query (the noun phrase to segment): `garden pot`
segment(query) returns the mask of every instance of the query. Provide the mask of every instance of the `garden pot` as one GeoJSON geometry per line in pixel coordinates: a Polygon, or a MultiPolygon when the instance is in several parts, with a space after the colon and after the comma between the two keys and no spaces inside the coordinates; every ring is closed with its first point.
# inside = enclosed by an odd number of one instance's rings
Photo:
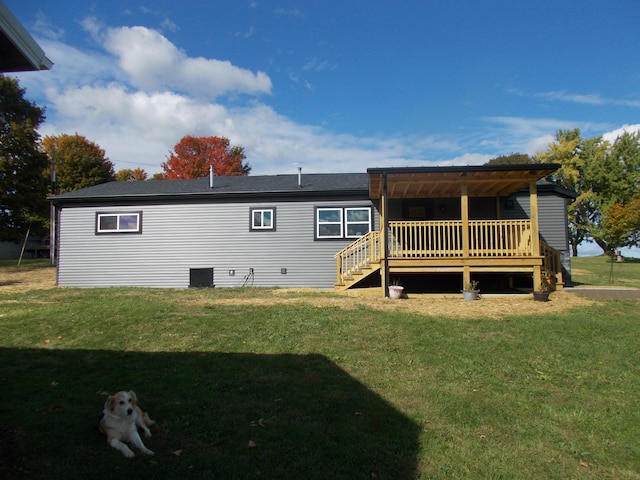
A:
{"type": "Polygon", "coordinates": [[[401,298],[403,293],[404,288],[405,287],[396,285],[393,285],[389,286],[389,297],[393,299],[397,299],[401,298]]]}
{"type": "Polygon", "coordinates": [[[463,299],[469,301],[473,300],[477,300],[480,298],[479,293],[479,291],[475,290],[477,291],[463,291],[463,299]]]}
{"type": "Polygon", "coordinates": [[[549,301],[549,296],[550,292],[546,291],[541,291],[539,292],[533,292],[533,296],[535,301],[545,302],[549,301]]]}

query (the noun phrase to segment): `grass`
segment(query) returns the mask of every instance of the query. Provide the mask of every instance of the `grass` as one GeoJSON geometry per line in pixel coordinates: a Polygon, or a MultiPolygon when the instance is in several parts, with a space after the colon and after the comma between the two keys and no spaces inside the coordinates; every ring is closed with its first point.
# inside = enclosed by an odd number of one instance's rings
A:
{"type": "MultiPolygon", "coordinates": [[[[366,301],[315,291],[292,292],[269,289],[162,290],[152,289],[42,289],[23,291],[8,288],[13,267],[0,269],[0,358],[0,475],[4,478],[122,478],[307,479],[434,478],[512,479],[557,478],[640,479],[640,383],[638,302],[630,300],[603,302],[552,313],[514,315],[497,320],[482,314],[486,299],[478,303],[474,318],[446,317],[371,308],[366,301]],[[96,422],[107,394],[123,389],[136,389],[142,406],[157,423],[147,444],[157,455],[126,460],[97,433],[96,422]]],[[[38,262],[23,266],[37,274],[49,270],[38,262]]]]}
{"type": "Polygon", "coordinates": [[[640,288],[640,259],[634,258],[626,258],[624,262],[620,263],[613,261],[608,256],[594,256],[590,257],[576,257],[572,258],[572,279],[576,285],[628,287],[640,288]]]}

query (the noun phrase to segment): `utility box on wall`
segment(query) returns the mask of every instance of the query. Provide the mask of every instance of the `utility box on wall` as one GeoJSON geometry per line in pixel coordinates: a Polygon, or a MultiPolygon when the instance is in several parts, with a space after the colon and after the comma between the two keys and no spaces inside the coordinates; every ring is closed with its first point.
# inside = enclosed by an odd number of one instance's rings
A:
{"type": "Polygon", "coordinates": [[[214,288],[214,268],[212,267],[210,268],[190,268],[190,281],[189,288],[214,288]]]}

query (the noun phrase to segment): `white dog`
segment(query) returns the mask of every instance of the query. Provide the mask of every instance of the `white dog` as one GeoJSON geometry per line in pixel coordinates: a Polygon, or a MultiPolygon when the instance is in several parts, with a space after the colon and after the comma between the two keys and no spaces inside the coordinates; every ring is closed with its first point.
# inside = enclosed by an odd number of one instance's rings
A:
{"type": "Polygon", "coordinates": [[[104,409],[99,420],[99,430],[106,435],[109,445],[119,451],[126,457],[130,458],[135,456],[133,452],[123,441],[127,441],[135,446],[142,452],[148,455],[155,454],[144,445],[138,431],[139,427],[144,433],[145,437],[150,437],[151,433],[148,427],[155,423],[149,417],[147,413],[142,411],[137,405],[137,398],[134,391],[121,391],[108,397],[104,405],[104,409]]]}

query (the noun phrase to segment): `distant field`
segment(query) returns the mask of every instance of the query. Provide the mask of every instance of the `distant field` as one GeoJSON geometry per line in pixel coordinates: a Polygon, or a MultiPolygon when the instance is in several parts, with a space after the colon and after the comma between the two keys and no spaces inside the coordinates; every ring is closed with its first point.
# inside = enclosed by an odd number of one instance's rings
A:
{"type": "Polygon", "coordinates": [[[605,256],[598,256],[596,257],[573,257],[571,261],[573,282],[577,285],[606,286],[629,287],[640,288],[640,259],[630,258],[626,258],[624,262],[620,263],[616,262],[605,256]]]}

